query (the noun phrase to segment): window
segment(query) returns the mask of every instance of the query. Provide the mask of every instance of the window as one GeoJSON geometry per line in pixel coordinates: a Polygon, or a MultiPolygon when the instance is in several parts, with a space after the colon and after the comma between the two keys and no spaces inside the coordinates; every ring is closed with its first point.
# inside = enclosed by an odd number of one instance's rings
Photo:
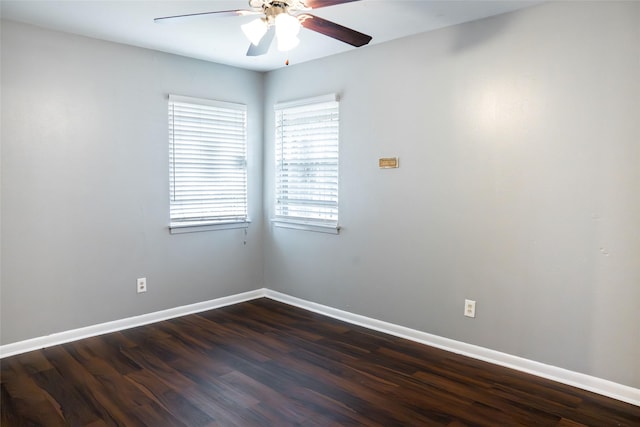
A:
{"type": "Polygon", "coordinates": [[[274,223],[279,226],[335,233],[339,232],[338,221],[338,181],[339,105],[336,94],[279,104],[275,105],[276,127],[276,171],[275,214],[274,223]]]}
{"type": "Polygon", "coordinates": [[[248,222],[247,203],[247,170],[246,105],[169,95],[169,147],[170,169],[170,229],[174,232],[180,232],[181,228],[190,227],[181,231],[198,231],[204,229],[246,227],[248,222]]]}

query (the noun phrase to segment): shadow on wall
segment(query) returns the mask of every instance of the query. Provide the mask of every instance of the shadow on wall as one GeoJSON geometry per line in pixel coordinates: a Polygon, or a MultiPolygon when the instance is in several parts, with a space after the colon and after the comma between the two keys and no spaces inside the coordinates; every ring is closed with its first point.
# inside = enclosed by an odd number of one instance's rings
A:
{"type": "Polygon", "coordinates": [[[458,53],[474,49],[474,48],[485,44],[492,39],[502,36],[510,25],[511,20],[515,19],[512,14],[505,14],[497,17],[487,18],[493,20],[490,26],[485,24],[486,19],[480,20],[462,25],[457,25],[450,28],[455,31],[455,36],[451,48],[451,52],[458,53]]]}

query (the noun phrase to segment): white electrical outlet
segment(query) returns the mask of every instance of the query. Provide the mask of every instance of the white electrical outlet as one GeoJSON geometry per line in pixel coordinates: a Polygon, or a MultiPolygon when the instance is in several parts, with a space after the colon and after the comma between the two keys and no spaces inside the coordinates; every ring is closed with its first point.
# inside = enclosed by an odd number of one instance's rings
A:
{"type": "Polygon", "coordinates": [[[137,292],[140,293],[146,292],[147,290],[146,278],[138,278],[137,281],[137,292]]]}
{"type": "Polygon", "coordinates": [[[468,317],[475,318],[475,311],[476,301],[465,299],[465,301],[464,316],[468,317]]]}

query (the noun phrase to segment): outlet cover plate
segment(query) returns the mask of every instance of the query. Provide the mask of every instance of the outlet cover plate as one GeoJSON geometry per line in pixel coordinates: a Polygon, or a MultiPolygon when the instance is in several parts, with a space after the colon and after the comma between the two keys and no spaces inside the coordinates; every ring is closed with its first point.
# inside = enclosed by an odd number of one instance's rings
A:
{"type": "Polygon", "coordinates": [[[464,316],[468,317],[475,318],[475,315],[476,301],[472,300],[465,299],[465,301],[464,316]]]}
{"type": "Polygon", "coordinates": [[[147,289],[146,278],[138,278],[137,281],[137,293],[143,293],[147,291],[147,289]]]}

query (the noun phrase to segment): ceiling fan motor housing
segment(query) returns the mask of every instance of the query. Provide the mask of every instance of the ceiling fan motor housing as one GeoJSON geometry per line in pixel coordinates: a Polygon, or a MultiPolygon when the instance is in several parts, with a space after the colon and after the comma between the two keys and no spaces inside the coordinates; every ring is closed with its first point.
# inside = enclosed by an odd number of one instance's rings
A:
{"type": "Polygon", "coordinates": [[[277,1],[273,1],[267,6],[265,3],[264,11],[268,25],[272,25],[275,21],[275,17],[283,13],[288,13],[289,5],[285,2],[277,1]]]}
{"type": "Polygon", "coordinates": [[[294,12],[300,10],[308,9],[302,1],[298,0],[249,0],[250,7],[255,8],[262,8],[265,15],[264,21],[270,26],[273,25],[277,16],[284,13],[290,14],[290,12],[294,12]]]}

